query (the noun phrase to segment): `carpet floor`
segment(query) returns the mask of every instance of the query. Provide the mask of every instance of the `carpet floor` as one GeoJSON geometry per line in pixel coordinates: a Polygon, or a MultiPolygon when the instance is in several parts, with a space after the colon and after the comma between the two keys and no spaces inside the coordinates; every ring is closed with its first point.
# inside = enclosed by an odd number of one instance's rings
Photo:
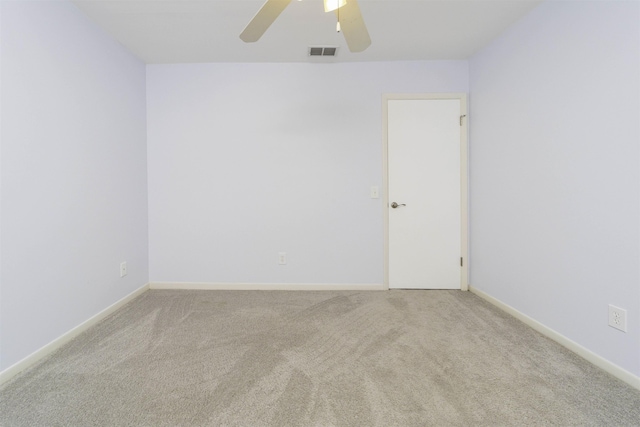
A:
{"type": "Polygon", "coordinates": [[[640,426],[640,393],[470,293],[458,291],[305,292],[265,291],[155,291],[148,291],[0,389],[0,426],[543,426],[640,426]]]}

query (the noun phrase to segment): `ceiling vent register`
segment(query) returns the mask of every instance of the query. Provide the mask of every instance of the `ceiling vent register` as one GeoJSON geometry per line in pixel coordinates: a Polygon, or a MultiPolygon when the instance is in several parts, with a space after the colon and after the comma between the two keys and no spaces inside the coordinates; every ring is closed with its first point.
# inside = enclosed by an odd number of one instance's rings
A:
{"type": "Polygon", "coordinates": [[[337,47],[309,47],[309,56],[336,56],[337,51],[337,47]]]}

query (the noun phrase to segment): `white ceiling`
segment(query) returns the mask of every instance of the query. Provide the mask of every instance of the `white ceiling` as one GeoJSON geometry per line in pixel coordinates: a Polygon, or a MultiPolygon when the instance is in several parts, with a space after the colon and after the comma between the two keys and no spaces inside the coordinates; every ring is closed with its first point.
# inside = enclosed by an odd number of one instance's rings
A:
{"type": "Polygon", "coordinates": [[[332,13],[324,13],[322,0],[293,1],[257,43],[244,43],[239,38],[240,33],[262,5],[262,0],[74,0],[75,4],[93,20],[130,50],[147,63],[244,62],[305,62],[310,60],[307,54],[308,46],[339,46],[337,58],[320,60],[332,62],[466,59],[535,7],[542,0],[359,0],[360,9],[372,40],[371,46],[362,53],[350,53],[342,35],[335,32],[336,16],[332,13]]]}

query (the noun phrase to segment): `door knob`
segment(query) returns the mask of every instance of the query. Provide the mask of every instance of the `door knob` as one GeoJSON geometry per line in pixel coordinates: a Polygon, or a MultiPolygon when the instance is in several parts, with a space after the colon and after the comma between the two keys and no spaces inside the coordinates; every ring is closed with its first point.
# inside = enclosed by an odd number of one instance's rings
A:
{"type": "Polygon", "coordinates": [[[399,204],[395,202],[394,201],[391,205],[391,207],[395,209],[396,208],[400,207],[401,206],[406,206],[406,204],[399,204]]]}

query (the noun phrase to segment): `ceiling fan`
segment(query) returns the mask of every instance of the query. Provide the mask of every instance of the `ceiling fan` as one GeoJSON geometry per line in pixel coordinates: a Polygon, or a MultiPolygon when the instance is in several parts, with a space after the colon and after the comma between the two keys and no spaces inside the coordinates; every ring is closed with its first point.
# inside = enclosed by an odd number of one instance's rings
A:
{"type": "MultiPolygon", "coordinates": [[[[356,0],[324,0],[325,12],[335,11],[337,18],[337,31],[343,33],[348,47],[351,52],[359,52],[363,51],[372,43],[361,14],[360,9],[356,0]]],[[[289,4],[292,0],[267,0],[261,8],[241,33],[240,38],[245,42],[256,42],[289,4]]]]}

